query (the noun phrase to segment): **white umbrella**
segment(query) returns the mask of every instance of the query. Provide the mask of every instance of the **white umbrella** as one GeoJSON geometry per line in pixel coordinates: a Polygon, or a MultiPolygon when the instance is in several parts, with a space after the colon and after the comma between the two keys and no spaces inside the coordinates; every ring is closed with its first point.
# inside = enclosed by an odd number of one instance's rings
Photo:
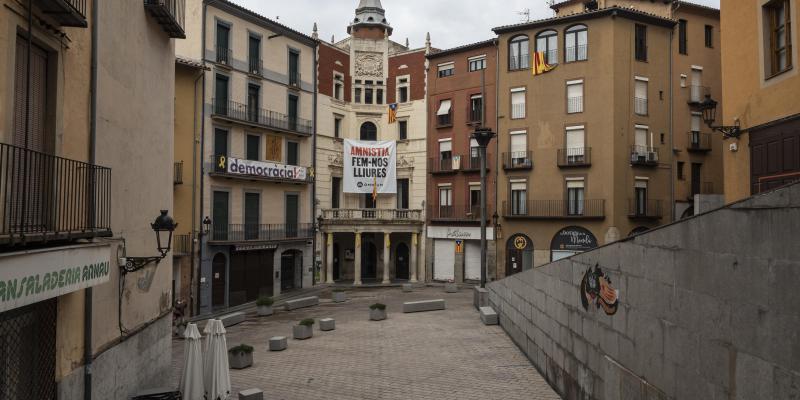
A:
{"type": "Polygon", "coordinates": [[[231,388],[227,347],[225,335],[226,332],[221,320],[212,320],[206,325],[205,330],[207,337],[206,344],[207,342],[206,354],[204,362],[204,378],[206,398],[209,400],[226,400],[230,395],[231,388]]]}
{"type": "Polygon", "coordinates": [[[196,324],[189,323],[184,333],[185,343],[183,376],[181,378],[180,389],[184,400],[204,400],[203,371],[203,365],[201,336],[196,324]]]}

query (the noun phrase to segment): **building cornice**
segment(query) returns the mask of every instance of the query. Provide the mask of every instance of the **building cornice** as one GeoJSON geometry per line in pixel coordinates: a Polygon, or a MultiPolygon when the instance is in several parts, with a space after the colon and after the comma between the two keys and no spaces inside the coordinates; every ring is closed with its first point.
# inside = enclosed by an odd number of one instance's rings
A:
{"type": "Polygon", "coordinates": [[[295,30],[261,15],[253,11],[231,2],[227,0],[204,0],[204,4],[212,6],[237,17],[247,20],[264,28],[286,36],[290,38],[308,45],[312,47],[318,46],[319,40],[295,30]]]}
{"type": "Polygon", "coordinates": [[[610,16],[615,17],[621,17],[653,25],[671,28],[677,23],[675,20],[633,9],[614,6],[611,7],[563,16],[498,27],[491,29],[497,34],[508,33],[537,28],[586,20],[606,17],[610,16]]]}

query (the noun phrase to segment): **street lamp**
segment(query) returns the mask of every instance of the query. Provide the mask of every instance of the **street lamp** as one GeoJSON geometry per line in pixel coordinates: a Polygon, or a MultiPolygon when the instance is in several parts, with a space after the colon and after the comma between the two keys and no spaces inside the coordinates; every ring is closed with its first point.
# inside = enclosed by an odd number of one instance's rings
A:
{"type": "Polygon", "coordinates": [[[704,100],[699,104],[699,108],[702,113],[703,120],[711,129],[722,133],[724,138],[737,138],[744,132],[740,127],[738,119],[735,122],[735,126],[727,126],[723,125],[717,126],[712,126],[716,118],[716,113],[718,102],[712,99],[710,95],[706,94],[704,100]]]}
{"type": "Polygon", "coordinates": [[[171,242],[174,230],[179,225],[174,222],[173,218],[168,215],[168,210],[161,210],[159,215],[151,225],[156,234],[157,248],[160,254],[159,256],[143,257],[125,257],[125,263],[122,267],[124,273],[128,273],[136,271],[151,263],[159,263],[162,259],[166,257],[171,248],[171,242]]]}
{"type": "Polygon", "coordinates": [[[210,233],[212,223],[211,219],[207,216],[203,219],[202,223],[204,228],[203,227],[203,232],[206,236],[207,235],[210,233]]]}
{"type": "Polygon", "coordinates": [[[480,156],[480,164],[481,190],[480,194],[481,220],[481,288],[485,288],[487,277],[487,240],[486,236],[487,224],[487,202],[486,198],[487,186],[486,178],[487,168],[487,147],[491,141],[496,135],[490,128],[480,127],[473,132],[472,137],[478,144],[480,156]]]}

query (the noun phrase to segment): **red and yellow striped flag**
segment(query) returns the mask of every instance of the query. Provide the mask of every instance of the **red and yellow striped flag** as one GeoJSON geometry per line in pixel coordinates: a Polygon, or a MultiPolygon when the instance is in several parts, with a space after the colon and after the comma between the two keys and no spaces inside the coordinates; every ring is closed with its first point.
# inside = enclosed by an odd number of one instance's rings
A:
{"type": "Polygon", "coordinates": [[[548,64],[546,59],[545,52],[542,51],[533,53],[532,74],[535,76],[543,74],[552,70],[556,68],[555,64],[552,66],[548,64]]]}
{"type": "Polygon", "coordinates": [[[388,106],[388,124],[392,124],[397,122],[397,107],[398,107],[397,103],[393,103],[388,106]]]}

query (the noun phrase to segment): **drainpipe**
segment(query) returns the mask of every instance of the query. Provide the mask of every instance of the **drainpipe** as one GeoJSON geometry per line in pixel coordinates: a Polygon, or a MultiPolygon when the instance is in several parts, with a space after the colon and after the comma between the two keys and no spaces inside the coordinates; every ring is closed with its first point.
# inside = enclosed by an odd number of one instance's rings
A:
{"type": "MultiPolygon", "coordinates": [[[[202,73],[202,90],[201,113],[200,150],[200,190],[201,194],[200,199],[200,218],[203,218],[204,207],[205,161],[204,145],[205,141],[205,104],[206,82],[206,68],[205,64],[206,58],[205,54],[206,48],[206,23],[207,5],[205,1],[203,3],[201,21],[201,62],[203,70],[202,73]]],[[[198,277],[202,275],[202,262],[204,250],[203,241],[205,233],[199,235],[198,269],[200,270],[198,277]]],[[[194,316],[200,313],[200,301],[202,294],[202,286],[201,279],[197,279],[197,283],[196,287],[197,293],[197,298],[195,303],[194,316]]],[[[191,258],[194,259],[194,253],[191,258]]]]}
{"type": "Polygon", "coordinates": [[[674,134],[673,130],[674,110],[674,100],[673,71],[673,54],[672,47],[674,39],[674,29],[670,32],[669,55],[669,99],[669,123],[670,147],[671,156],[669,169],[670,173],[670,208],[671,222],[675,221],[675,180],[676,178],[674,168],[675,159],[674,146],[674,134]]]}
{"type": "MultiPolygon", "coordinates": [[[[205,70],[202,68],[193,83],[193,129],[191,142],[192,148],[192,196],[191,205],[192,209],[191,216],[191,226],[190,263],[190,287],[195,288],[198,274],[195,273],[195,254],[196,248],[195,233],[197,232],[196,205],[197,177],[197,131],[198,125],[197,120],[198,116],[197,107],[197,83],[205,76],[205,70]]],[[[198,300],[199,293],[190,293],[194,290],[190,289],[189,310],[192,315],[196,315],[195,311],[198,300]]],[[[203,103],[201,101],[201,108],[203,103]]]]}
{"type": "MultiPolygon", "coordinates": [[[[99,19],[98,2],[94,0],[91,4],[91,59],[90,96],[90,118],[89,163],[93,165],[96,163],[97,117],[98,58],[98,28],[99,19]]],[[[84,304],[84,400],[92,400],[92,366],[93,358],[92,335],[93,305],[93,289],[90,287],[85,289],[84,304]]],[[[90,212],[89,214],[93,219],[94,213],[90,212]]]]}
{"type": "MultiPolygon", "coordinates": [[[[317,133],[317,96],[318,92],[317,87],[317,52],[319,48],[319,43],[315,43],[313,54],[313,68],[314,72],[312,77],[313,91],[312,129],[313,134],[312,143],[312,168],[314,172],[314,176],[312,186],[311,212],[312,227],[316,219],[316,175],[317,171],[316,167],[317,133]]],[[[317,248],[317,232],[313,233],[312,240],[312,286],[316,285],[317,258],[316,254],[317,248]]],[[[320,256],[324,250],[320,249],[320,256]]],[[[321,281],[327,281],[323,279],[321,281]]]]}

